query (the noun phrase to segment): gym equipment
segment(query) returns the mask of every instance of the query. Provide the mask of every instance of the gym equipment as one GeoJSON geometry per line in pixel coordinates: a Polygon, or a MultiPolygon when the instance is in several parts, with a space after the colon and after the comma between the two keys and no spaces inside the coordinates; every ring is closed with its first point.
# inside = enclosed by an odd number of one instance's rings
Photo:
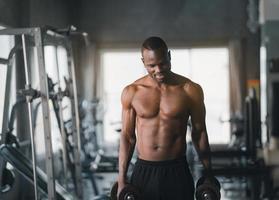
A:
{"type": "Polygon", "coordinates": [[[203,176],[197,181],[196,188],[196,199],[199,200],[220,200],[221,196],[220,191],[221,186],[218,180],[213,176],[207,177],[209,176],[203,176]]]}
{"type": "MultiPolygon", "coordinates": [[[[19,148],[20,144],[19,146],[18,138],[14,135],[12,134],[13,128],[14,130],[15,112],[17,107],[23,103],[27,102],[26,101],[26,99],[21,99],[19,98],[16,103],[12,106],[11,113],[7,125],[8,123],[8,128],[4,133],[0,133],[2,137],[3,135],[5,136],[2,141],[4,144],[8,144],[15,147],[19,148]]],[[[13,171],[7,168],[7,164],[5,160],[1,157],[0,158],[0,184],[1,182],[0,189],[0,193],[6,193],[10,191],[13,186],[15,179],[15,175],[13,171]]]]}
{"type": "Polygon", "coordinates": [[[0,58],[0,64],[7,64],[8,63],[8,59],[0,58]]]}
{"type": "Polygon", "coordinates": [[[1,193],[4,193],[10,191],[11,187],[12,188],[15,178],[15,176],[12,170],[5,168],[4,169],[2,173],[2,181],[0,191],[1,189],[1,193]]]}
{"type": "MultiPolygon", "coordinates": [[[[16,103],[12,106],[11,113],[8,122],[8,130],[5,132],[6,136],[4,143],[0,148],[0,156],[4,163],[8,162],[14,166],[16,171],[17,169],[23,176],[25,178],[29,181],[34,184],[32,177],[32,173],[30,174],[32,167],[30,161],[19,151],[20,145],[18,142],[18,138],[12,134],[14,128],[15,114],[18,107],[22,104],[26,103],[26,98],[19,98],[16,103]]],[[[4,168],[2,172],[2,183],[0,189],[0,193],[5,193],[9,192],[12,187],[15,180],[15,176],[14,171],[6,168],[4,168]]],[[[39,189],[42,190],[44,194],[47,194],[47,188],[46,175],[43,171],[39,171],[39,178],[42,183],[38,185],[39,189]]],[[[61,185],[56,185],[58,199],[75,199],[71,196],[63,189],[61,185]]],[[[37,111],[33,114],[36,115],[37,111]]]]}
{"type": "Polygon", "coordinates": [[[272,187],[271,172],[272,167],[268,167],[263,164],[259,163],[250,163],[252,164],[247,164],[244,166],[234,166],[230,165],[222,166],[218,166],[213,167],[211,171],[215,176],[222,177],[230,178],[232,177],[236,177],[244,179],[246,182],[247,187],[247,191],[250,191],[250,199],[257,200],[262,199],[264,199],[260,196],[263,195],[271,199],[273,185],[272,187]]]}
{"type": "MultiPolygon", "coordinates": [[[[8,161],[21,175],[33,184],[34,184],[32,164],[28,158],[27,158],[19,151],[14,147],[7,145],[4,144],[0,146],[0,156],[4,158],[4,160],[8,161]]],[[[44,194],[48,194],[48,187],[47,176],[43,171],[38,168],[37,169],[37,183],[38,189],[44,193],[44,194]]],[[[56,194],[57,200],[72,200],[75,198],[69,194],[63,187],[56,182],[55,181],[56,194]]],[[[8,182],[11,186],[13,181],[13,176],[12,178],[10,173],[5,176],[9,177],[8,182]]]]}
{"type": "Polygon", "coordinates": [[[253,87],[248,90],[249,94],[245,99],[245,117],[246,121],[245,122],[246,146],[247,150],[250,155],[251,160],[256,160],[256,154],[257,148],[261,147],[261,142],[260,123],[259,108],[258,101],[256,95],[256,91],[253,87]]]}
{"type": "Polygon", "coordinates": [[[37,182],[37,175],[36,160],[36,156],[34,138],[34,131],[32,121],[32,103],[31,105],[32,100],[37,93],[36,90],[32,89],[31,86],[31,81],[29,75],[29,71],[27,59],[27,49],[25,40],[25,36],[26,35],[22,34],[22,41],[23,53],[24,61],[25,77],[26,81],[25,88],[27,90],[23,91],[23,93],[26,97],[26,99],[28,107],[29,128],[30,133],[31,145],[32,158],[33,170],[34,187],[35,199],[36,200],[38,199],[37,182]]]}
{"type": "MultiPolygon", "coordinates": [[[[7,63],[6,62],[7,68],[6,80],[5,89],[5,95],[3,109],[3,115],[2,127],[0,144],[4,143],[9,142],[7,138],[12,138],[8,136],[10,136],[13,135],[9,133],[12,129],[9,128],[9,121],[10,104],[10,100],[12,88],[12,75],[14,70],[15,70],[13,66],[14,62],[13,63],[14,59],[13,59],[16,52],[22,49],[21,46],[17,45],[15,45],[11,50],[8,56],[7,63]]],[[[2,177],[3,177],[2,173],[6,166],[6,164],[0,156],[0,183],[2,183],[2,177]]]]}
{"type": "MultiPolygon", "coordinates": [[[[75,73],[72,47],[69,37],[73,29],[61,30],[52,29],[49,27],[36,27],[32,28],[6,29],[0,30],[0,35],[5,35],[14,36],[15,38],[20,44],[15,46],[11,51],[7,60],[2,60],[0,61],[8,65],[7,77],[11,77],[11,70],[12,56],[16,50],[23,50],[23,57],[25,74],[25,89],[21,90],[19,93],[24,96],[28,104],[29,118],[29,126],[32,149],[33,165],[31,169],[35,171],[30,174],[34,179],[32,182],[34,182],[35,196],[37,196],[36,188],[37,186],[41,189],[40,183],[36,182],[36,170],[38,169],[36,165],[33,132],[34,118],[31,114],[31,103],[34,98],[39,98],[41,108],[43,128],[41,132],[44,137],[45,147],[45,163],[46,175],[45,188],[47,191],[47,198],[50,200],[55,200],[58,198],[54,169],[54,160],[50,118],[49,100],[51,96],[48,91],[46,67],[45,66],[45,60],[44,47],[50,45],[55,47],[60,46],[66,50],[67,62],[66,66],[68,67],[69,73],[69,90],[70,94],[68,94],[71,103],[72,129],[72,146],[73,156],[71,157],[73,165],[75,188],[74,187],[76,194],[75,199],[82,199],[82,182],[80,156],[80,131],[78,107],[75,73]],[[34,75],[38,77],[39,89],[35,90],[33,77],[34,75]],[[29,53],[33,53],[31,57],[29,53]]],[[[3,122],[1,139],[0,144],[6,144],[6,139],[8,127],[7,118],[8,120],[10,94],[9,96],[11,78],[7,78],[6,90],[5,92],[3,122]]],[[[2,173],[5,167],[3,163],[0,157],[0,173],[2,173]]],[[[66,160],[63,154],[64,168],[67,166],[66,160]]],[[[61,132],[64,127],[61,122],[61,132]]],[[[2,183],[1,178],[4,176],[0,175],[0,183],[2,183]]],[[[15,156],[12,154],[7,154],[7,156],[15,156]]],[[[62,123],[63,118],[61,115],[60,119],[62,123]]],[[[62,95],[61,91],[59,91],[59,95],[62,95]]],[[[68,171],[63,171],[65,175],[68,171]]],[[[10,160],[15,158],[6,158],[10,160]]],[[[38,176],[38,182],[41,180],[38,176]]],[[[20,53],[19,57],[22,57],[20,53]]],[[[65,144],[63,149],[65,150],[65,144]]]]}
{"type": "MultiPolygon", "coordinates": [[[[66,122],[64,122],[63,118],[61,101],[63,97],[68,96],[69,96],[70,93],[68,87],[69,84],[65,77],[66,87],[65,91],[61,91],[61,90],[60,86],[58,88],[58,92],[55,92],[54,87],[55,85],[50,77],[47,77],[48,80],[49,94],[53,107],[55,115],[60,131],[63,142],[63,147],[62,151],[63,157],[64,180],[64,184],[67,186],[68,181],[67,176],[67,167],[69,167],[69,169],[72,179],[75,180],[75,167],[72,159],[74,156],[73,148],[70,143],[68,139],[69,135],[70,135],[65,126],[66,122]]],[[[75,186],[76,188],[76,181],[74,181],[75,186]]],[[[59,83],[57,84],[59,85],[61,84],[59,83]]]]}
{"type": "Polygon", "coordinates": [[[126,185],[121,191],[119,195],[119,198],[117,198],[118,183],[116,182],[113,186],[111,190],[111,199],[114,200],[140,200],[140,191],[135,187],[130,184],[126,185]]]}

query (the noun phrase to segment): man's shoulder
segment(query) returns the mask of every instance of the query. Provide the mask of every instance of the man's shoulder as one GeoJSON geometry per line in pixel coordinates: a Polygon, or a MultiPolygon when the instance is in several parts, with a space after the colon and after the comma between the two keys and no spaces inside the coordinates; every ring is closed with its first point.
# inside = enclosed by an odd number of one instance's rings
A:
{"type": "Polygon", "coordinates": [[[189,78],[185,77],[181,75],[176,74],[176,77],[179,83],[179,85],[183,86],[184,90],[187,94],[187,95],[191,97],[191,96],[195,96],[199,95],[197,96],[203,95],[203,91],[201,86],[200,85],[189,78]]]}
{"type": "Polygon", "coordinates": [[[148,75],[146,75],[140,78],[135,81],[134,81],[133,85],[136,86],[142,86],[146,85],[147,79],[148,79],[148,75]]]}
{"type": "Polygon", "coordinates": [[[143,77],[139,79],[128,85],[123,89],[121,97],[121,102],[122,100],[123,105],[131,105],[133,100],[136,93],[140,88],[144,86],[145,80],[144,82],[145,78],[146,77],[143,77]]]}
{"type": "Polygon", "coordinates": [[[185,82],[184,89],[188,96],[192,99],[199,100],[197,99],[203,100],[204,96],[203,98],[203,90],[201,86],[197,83],[189,79],[188,80],[186,84],[185,82]]]}
{"type": "Polygon", "coordinates": [[[147,76],[143,76],[145,77],[142,77],[138,79],[132,83],[128,85],[124,88],[123,92],[134,93],[140,88],[140,87],[145,85],[147,76]]]}
{"type": "Polygon", "coordinates": [[[189,78],[186,77],[179,74],[175,74],[175,78],[179,85],[181,85],[185,88],[183,89],[192,89],[198,86],[198,84],[193,81],[189,78]]]}
{"type": "Polygon", "coordinates": [[[197,92],[202,90],[201,86],[197,83],[189,79],[188,79],[186,83],[185,81],[184,87],[186,90],[195,91],[197,92]]]}

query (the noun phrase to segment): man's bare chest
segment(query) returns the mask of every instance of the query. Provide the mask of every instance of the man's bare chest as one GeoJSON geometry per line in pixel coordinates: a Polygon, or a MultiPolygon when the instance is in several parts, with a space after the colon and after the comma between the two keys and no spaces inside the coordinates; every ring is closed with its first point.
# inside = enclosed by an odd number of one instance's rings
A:
{"type": "Polygon", "coordinates": [[[181,117],[186,115],[189,109],[190,101],[187,95],[184,90],[180,89],[174,90],[159,91],[155,90],[143,90],[136,93],[133,100],[133,106],[138,116],[144,118],[151,118],[159,116],[164,117],[172,118],[181,117]]]}

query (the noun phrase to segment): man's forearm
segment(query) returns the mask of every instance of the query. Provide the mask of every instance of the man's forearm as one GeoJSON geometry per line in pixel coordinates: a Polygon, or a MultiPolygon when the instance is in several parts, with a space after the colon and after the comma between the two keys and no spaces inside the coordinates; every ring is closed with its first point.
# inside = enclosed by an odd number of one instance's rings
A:
{"type": "Polygon", "coordinates": [[[136,141],[135,138],[131,139],[128,138],[123,135],[121,137],[120,143],[119,160],[119,172],[118,181],[123,183],[126,181],[127,177],[127,173],[130,161],[132,157],[134,150],[136,141]]]}
{"type": "Polygon", "coordinates": [[[202,163],[207,173],[210,173],[211,167],[211,159],[210,152],[210,148],[205,148],[207,149],[203,149],[200,151],[200,155],[199,156],[202,163]]]}
{"type": "Polygon", "coordinates": [[[205,132],[201,132],[200,134],[196,133],[193,134],[195,135],[199,135],[201,136],[193,139],[196,141],[193,141],[197,151],[200,159],[206,171],[210,171],[211,169],[211,154],[210,147],[208,142],[207,133],[205,132]]]}

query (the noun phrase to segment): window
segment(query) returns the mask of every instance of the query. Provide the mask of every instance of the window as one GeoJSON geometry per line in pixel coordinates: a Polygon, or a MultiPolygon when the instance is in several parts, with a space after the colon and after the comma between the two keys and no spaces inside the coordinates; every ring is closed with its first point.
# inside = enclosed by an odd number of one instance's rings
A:
{"type": "Polygon", "coordinates": [[[101,60],[103,68],[104,78],[104,103],[105,107],[104,124],[104,139],[108,142],[115,143],[115,142],[119,136],[115,129],[120,129],[121,125],[121,104],[120,99],[123,88],[145,74],[144,68],[142,66],[141,55],[139,51],[135,51],[119,51],[113,52],[107,51],[103,52],[101,56],[101,60]]]}
{"type": "Polygon", "coordinates": [[[190,49],[186,50],[176,49],[172,50],[172,69],[176,74],[176,72],[188,77],[195,82],[201,85],[203,89],[204,93],[204,98],[206,109],[206,122],[209,139],[210,143],[228,143],[230,139],[230,127],[229,123],[224,123],[222,119],[228,119],[230,115],[229,108],[229,65],[228,48],[197,48],[195,49],[190,49]]]}
{"type": "MultiPolygon", "coordinates": [[[[228,143],[230,139],[230,128],[228,123],[222,123],[220,119],[229,118],[229,67],[228,48],[194,48],[192,49],[171,49],[171,55],[172,71],[187,77],[201,85],[204,91],[206,110],[206,122],[210,143],[228,143]]],[[[103,69],[104,80],[104,102],[106,109],[104,117],[104,138],[106,142],[115,142],[120,135],[114,130],[121,127],[121,105],[120,98],[123,88],[137,79],[146,74],[145,70],[141,61],[141,55],[139,51],[134,51],[129,50],[125,51],[103,51],[101,55],[101,65],[103,69]]]]}

